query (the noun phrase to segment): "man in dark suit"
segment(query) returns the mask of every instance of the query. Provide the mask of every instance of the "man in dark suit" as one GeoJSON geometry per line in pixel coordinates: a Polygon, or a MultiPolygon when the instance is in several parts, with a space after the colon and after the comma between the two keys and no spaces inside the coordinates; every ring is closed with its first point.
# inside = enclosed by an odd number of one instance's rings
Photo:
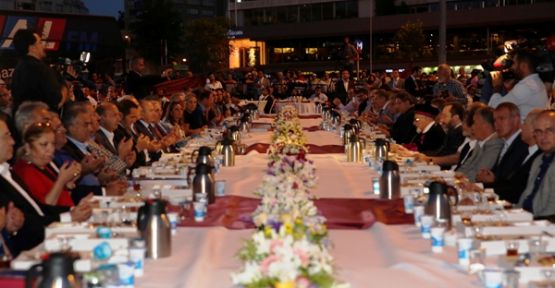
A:
{"type": "Polygon", "coordinates": [[[405,79],[404,84],[404,88],[407,92],[415,97],[419,97],[422,96],[421,93],[421,84],[420,84],[418,79],[420,76],[422,72],[422,68],[419,66],[414,66],[411,71],[411,75],[405,79]]]}
{"type": "Polygon", "coordinates": [[[463,126],[462,122],[464,118],[464,108],[461,104],[457,103],[450,103],[444,106],[440,114],[439,121],[441,126],[447,131],[446,134],[445,140],[441,148],[435,151],[427,154],[430,156],[441,156],[450,155],[456,153],[461,144],[463,143],[465,138],[463,134],[463,126]]]}
{"type": "Polygon", "coordinates": [[[144,57],[134,57],[131,61],[131,70],[127,75],[124,89],[126,93],[134,96],[138,99],[141,99],[145,97],[149,94],[149,86],[143,75],[145,68],[144,57]]]}
{"type": "Polygon", "coordinates": [[[445,140],[446,135],[443,129],[439,124],[435,122],[435,119],[439,113],[439,109],[427,104],[416,104],[415,109],[414,124],[417,129],[417,135],[413,140],[412,144],[416,145],[417,149],[420,153],[426,154],[435,152],[441,147],[445,140]]]}
{"type": "Polygon", "coordinates": [[[147,165],[147,150],[149,141],[146,136],[138,133],[134,130],[134,125],[141,117],[141,113],[139,105],[131,100],[127,99],[123,99],[117,103],[118,109],[122,114],[122,119],[114,132],[114,143],[120,143],[122,140],[129,139],[133,140],[133,146],[136,156],[136,160],[133,166],[133,168],[147,165]]]}
{"type": "Polygon", "coordinates": [[[26,29],[22,29],[17,31],[14,37],[13,43],[17,52],[23,56],[14,70],[12,81],[13,111],[16,111],[19,106],[22,102],[32,100],[45,102],[52,111],[58,111],[62,99],[61,92],[61,78],[47,65],[42,60],[47,56],[41,39],[39,35],[31,30],[26,29]]]}
{"type": "Polygon", "coordinates": [[[521,165],[528,154],[528,144],[523,141],[521,137],[520,120],[520,113],[518,108],[514,103],[507,102],[499,105],[494,111],[494,122],[496,133],[504,142],[503,148],[501,150],[494,165],[491,170],[483,169],[476,175],[476,180],[482,182],[487,187],[493,187],[496,182],[507,182],[507,176],[517,169],[521,165]]]}
{"type": "Polygon", "coordinates": [[[92,208],[86,200],[80,203],[70,211],[68,207],[56,206],[42,204],[38,202],[29,194],[16,176],[11,172],[7,161],[12,158],[14,142],[4,120],[0,118],[0,147],[4,147],[0,151],[0,183],[1,191],[15,207],[22,211],[25,216],[23,224],[16,234],[10,234],[7,240],[10,251],[16,255],[21,251],[30,249],[37,245],[44,240],[44,228],[53,222],[60,221],[64,222],[79,221],[83,221],[89,218],[92,212],[92,208]]]}
{"type": "MultiPolygon", "coordinates": [[[[536,143],[533,133],[533,122],[542,110],[540,109],[533,109],[527,116],[524,122],[520,128],[521,132],[517,136],[510,145],[507,151],[494,168],[486,174],[482,176],[487,184],[493,188],[495,192],[501,199],[506,200],[514,204],[518,203],[520,197],[526,186],[531,166],[535,158],[541,154],[536,143]],[[521,148],[524,143],[525,149],[521,148]]],[[[502,107],[507,103],[504,103],[502,107]]]]}
{"type": "Polygon", "coordinates": [[[102,146],[112,154],[118,156],[121,160],[126,161],[127,167],[132,167],[137,156],[133,150],[133,139],[121,139],[116,143],[114,133],[118,126],[121,120],[121,115],[116,105],[109,102],[104,102],[97,107],[96,111],[100,117],[100,127],[95,136],[95,142],[102,146]]]}
{"type": "Polygon", "coordinates": [[[394,100],[395,106],[399,115],[395,122],[387,133],[391,138],[395,140],[397,144],[406,144],[410,143],[416,135],[416,128],[414,124],[414,106],[416,102],[415,98],[411,95],[403,91],[396,93],[394,100]]]}
{"type": "Polygon", "coordinates": [[[350,77],[349,70],[345,69],[343,69],[341,73],[341,78],[335,85],[335,92],[333,95],[332,103],[335,98],[339,99],[343,105],[346,105],[348,101],[348,92],[350,88],[354,88],[354,84],[350,79],[350,77]]]}

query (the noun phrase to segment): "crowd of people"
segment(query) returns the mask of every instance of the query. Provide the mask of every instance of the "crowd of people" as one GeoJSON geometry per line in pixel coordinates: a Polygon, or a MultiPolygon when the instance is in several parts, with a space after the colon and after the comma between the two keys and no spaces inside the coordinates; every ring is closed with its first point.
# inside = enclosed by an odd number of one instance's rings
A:
{"type": "Polygon", "coordinates": [[[223,120],[240,111],[240,99],[266,100],[265,113],[275,112],[273,102],[294,96],[306,98],[371,124],[396,142],[416,152],[419,159],[440,165],[444,169],[452,169],[472,180],[493,188],[500,197],[541,217],[555,215],[555,198],[550,191],[555,182],[555,167],[550,166],[555,156],[555,111],[549,109],[549,91],[536,73],[533,55],[523,52],[516,53],[512,70],[516,78],[510,86],[496,77],[491,77],[491,98],[476,92],[485,86],[478,73],[456,75],[447,64],[440,65],[434,75],[423,75],[421,67],[414,67],[404,79],[398,71],[371,74],[364,72],[354,82],[351,70],[345,69],[338,74],[305,75],[299,72],[277,73],[271,78],[262,71],[251,69],[238,78],[232,74],[209,74],[200,87],[189,87],[175,91],[156,90],[156,84],[169,79],[166,71],[155,77],[144,77],[144,58],[136,57],[131,60],[131,70],[123,84],[116,84],[109,76],[84,78],[72,69],[65,69],[61,76],[42,61],[46,55],[40,37],[31,30],[19,30],[14,37],[14,46],[22,56],[9,85],[0,82],[0,222],[2,251],[14,256],[44,240],[44,227],[55,221],[86,221],[91,215],[91,195],[120,195],[127,190],[127,178],[134,168],[147,165],[159,159],[162,152],[175,152],[191,137],[201,134],[204,129],[221,126],[223,120]]]}

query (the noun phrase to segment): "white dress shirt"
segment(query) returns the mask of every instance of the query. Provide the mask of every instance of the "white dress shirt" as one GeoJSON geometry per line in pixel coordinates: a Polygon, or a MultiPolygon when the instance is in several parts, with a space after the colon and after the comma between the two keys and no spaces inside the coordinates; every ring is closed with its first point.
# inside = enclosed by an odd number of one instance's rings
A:
{"type": "Polygon", "coordinates": [[[104,127],[100,126],[100,129],[101,131],[106,137],[109,141],[111,145],[115,148],[116,148],[116,146],[114,142],[114,133],[107,130],[104,127]]]}

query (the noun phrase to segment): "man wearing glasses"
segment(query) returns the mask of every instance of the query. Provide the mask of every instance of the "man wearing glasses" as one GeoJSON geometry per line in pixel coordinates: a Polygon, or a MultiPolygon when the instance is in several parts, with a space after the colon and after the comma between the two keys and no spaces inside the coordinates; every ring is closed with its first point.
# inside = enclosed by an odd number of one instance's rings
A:
{"type": "Polygon", "coordinates": [[[534,128],[533,133],[539,148],[543,153],[536,158],[532,164],[526,188],[520,198],[519,206],[528,211],[534,214],[535,217],[546,217],[555,215],[555,195],[552,193],[555,188],[555,168],[552,164],[555,157],[555,110],[545,110],[539,114],[533,125],[534,128]]]}

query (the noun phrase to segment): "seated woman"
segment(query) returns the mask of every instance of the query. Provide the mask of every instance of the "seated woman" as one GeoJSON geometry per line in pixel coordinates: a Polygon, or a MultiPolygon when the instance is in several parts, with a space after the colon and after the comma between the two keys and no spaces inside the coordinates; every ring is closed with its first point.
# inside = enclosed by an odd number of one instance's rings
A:
{"type": "Polygon", "coordinates": [[[67,187],[74,187],[74,181],[79,178],[81,170],[79,163],[74,162],[62,164],[58,173],[49,163],[54,159],[56,137],[55,132],[50,123],[34,123],[24,131],[23,136],[23,146],[22,146],[16,162],[13,167],[15,173],[24,183],[30,193],[40,202],[51,205],[66,206],[74,206],[74,205],[67,187]]]}
{"type": "Polygon", "coordinates": [[[176,101],[171,101],[167,106],[167,108],[164,114],[163,120],[163,124],[171,129],[178,129],[183,132],[186,132],[188,129],[188,124],[184,120],[184,110],[183,103],[176,101]]]}

